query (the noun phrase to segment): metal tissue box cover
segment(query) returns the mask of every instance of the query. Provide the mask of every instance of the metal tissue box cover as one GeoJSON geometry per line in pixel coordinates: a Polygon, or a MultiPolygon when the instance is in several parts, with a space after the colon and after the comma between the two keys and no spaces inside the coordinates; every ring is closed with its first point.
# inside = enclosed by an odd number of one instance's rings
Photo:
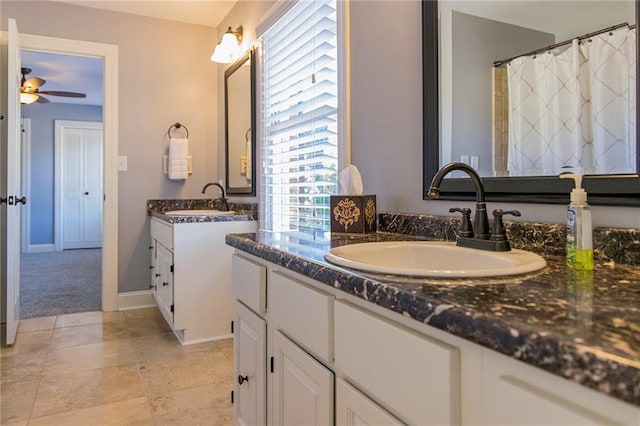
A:
{"type": "Polygon", "coordinates": [[[371,233],[377,231],[376,208],[376,195],[331,195],[330,200],[331,224],[331,232],[340,233],[371,233]]]}

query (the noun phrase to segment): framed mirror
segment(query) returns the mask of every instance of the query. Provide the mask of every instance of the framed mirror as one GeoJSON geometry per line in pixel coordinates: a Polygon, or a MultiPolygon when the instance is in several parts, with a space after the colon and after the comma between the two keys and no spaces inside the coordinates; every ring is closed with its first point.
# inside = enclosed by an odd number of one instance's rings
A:
{"type": "Polygon", "coordinates": [[[254,49],[250,49],[225,71],[224,85],[225,95],[225,173],[226,191],[228,195],[237,195],[256,196],[256,176],[255,157],[256,151],[255,130],[255,70],[254,49]]]}
{"type": "MultiPolygon", "coordinates": [[[[639,54],[635,24],[638,20],[638,1],[482,1],[422,1],[423,49],[423,196],[424,200],[432,178],[443,165],[451,161],[466,162],[478,170],[483,179],[487,200],[540,203],[567,203],[573,182],[556,176],[571,165],[576,172],[586,174],[583,182],[591,204],[640,206],[638,111],[635,105],[638,94],[636,58],[639,54]],[[515,66],[524,61],[552,68],[545,60],[577,58],[580,65],[590,55],[599,37],[627,37],[628,45],[616,45],[616,50],[629,52],[626,59],[626,93],[618,98],[627,100],[626,106],[611,115],[601,114],[613,98],[604,101],[603,107],[596,105],[595,95],[589,98],[588,107],[592,109],[590,129],[602,124],[622,122],[623,132],[615,130],[581,130],[571,154],[558,154],[555,144],[567,142],[571,137],[561,132],[563,126],[573,128],[588,122],[584,104],[573,105],[574,100],[557,102],[563,106],[568,102],[573,108],[570,115],[563,110],[554,114],[561,119],[550,137],[545,135],[537,158],[521,150],[537,146],[530,136],[541,132],[536,125],[541,116],[518,121],[516,106],[523,102],[515,82],[523,76],[513,77],[515,66]],[[605,162],[581,157],[583,151],[593,150],[592,158],[619,149],[611,168],[605,162]],[[596,147],[602,140],[610,145],[596,147]],[[532,161],[523,166],[522,157],[532,161]],[[525,135],[518,140],[518,131],[525,135]]],[[[475,200],[475,192],[469,179],[452,173],[445,178],[440,190],[440,199],[475,200]]],[[[576,94],[584,98],[584,83],[580,80],[574,85],[576,94]]],[[[559,69],[583,70],[563,63],[559,69]]],[[[564,90],[568,84],[562,81],[556,90],[564,90]]],[[[609,58],[604,60],[608,67],[613,61],[609,58]]],[[[526,92],[532,94],[530,82],[526,92]]]]}

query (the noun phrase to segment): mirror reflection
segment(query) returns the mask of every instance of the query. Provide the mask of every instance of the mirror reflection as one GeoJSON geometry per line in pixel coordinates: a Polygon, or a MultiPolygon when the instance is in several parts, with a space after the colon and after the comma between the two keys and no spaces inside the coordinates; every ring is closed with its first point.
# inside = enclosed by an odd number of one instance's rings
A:
{"type": "Polygon", "coordinates": [[[255,195],[255,139],[253,130],[255,122],[254,89],[255,62],[253,58],[255,50],[251,49],[225,71],[225,112],[226,180],[227,194],[238,195],[255,195]]]}
{"type": "Polygon", "coordinates": [[[439,109],[440,113],[439,166],[457,160],[469,164],[485,177],[530,176],[556,176],[564,166],[572,166],[577,172],[591,175],[635,174],[637,163],[636,118],[636,52],[635,3],[631,1],[440,1],[438,5],[439,37],[439,109]]]}

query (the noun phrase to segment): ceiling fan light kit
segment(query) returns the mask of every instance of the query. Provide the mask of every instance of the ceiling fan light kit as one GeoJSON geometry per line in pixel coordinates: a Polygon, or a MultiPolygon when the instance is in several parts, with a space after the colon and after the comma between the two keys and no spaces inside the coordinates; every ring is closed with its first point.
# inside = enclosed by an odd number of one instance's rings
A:
{"type": "Polygon", "coordinates": [[[26,67],[22,67],[21,70],[22,75],[20,91],[20,102],[23,104],[30,104],[35,102],[40,103],[49,103],[49,100],[41,95],[78,98],[85,98],[86,94],[77,92],[59,91],[41,91],[40,87],[46,83],[46,80],[36,77],[31,77],[27,80],[26,76],[31,73],[31,69],[26,67]]]}

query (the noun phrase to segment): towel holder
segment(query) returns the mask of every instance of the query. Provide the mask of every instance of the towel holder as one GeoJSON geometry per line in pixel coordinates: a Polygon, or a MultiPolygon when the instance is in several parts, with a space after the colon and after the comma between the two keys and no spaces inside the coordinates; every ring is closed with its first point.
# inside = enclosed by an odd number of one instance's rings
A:
{"type": "Polygon", "coordinates": [[[174,128],[177,130],[181,129],[182,127],[186,133],[186,138],[190,137],[189,136],[189,132],[186,126],[185,126],[178,122],[177,122],[171,126],[170,127],[167,132],[169,138],[172,138],[171,132],[174,128]]]}

